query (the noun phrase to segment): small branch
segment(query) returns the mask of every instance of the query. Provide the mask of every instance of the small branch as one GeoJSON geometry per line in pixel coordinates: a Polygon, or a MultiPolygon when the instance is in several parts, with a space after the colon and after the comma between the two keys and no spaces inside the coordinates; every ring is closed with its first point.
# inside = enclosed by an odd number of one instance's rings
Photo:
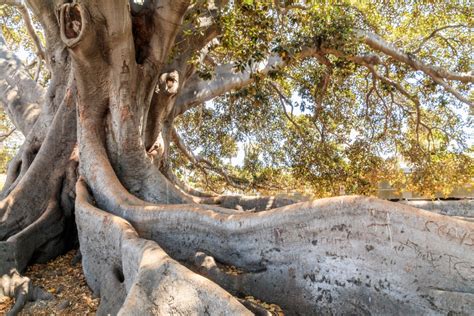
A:
{"type": "Polygon", "coordinates": [[[291,107],[291,103],[281,91],[277,85],[273,83],[270,83],[270,85],[277,93],[280,99],[283,112],[286,117],[295,127],[298,133],[303,140],[305,137],[302,129],[292,118],[287,112],[285,107],[285,103],[289,104],[291,107]]]}
{"type": "Polygon", "coordinates": [[[438,35],[438,37],[442,39],[451,50],[453,54],[458,55],[458,52],[454,46],[450,43],[449,39],[445,38],[444,36],[438,35]]]}
{"type": "Polygon", "coordinates": [[[430,35],[429,35],[422,40],[419,46],[416,50],[412,52],[412,54],[416,54],[420,52],[424,44],[437,35],[438,32],[451,28],[455,28],[468,27],[467,25],[462,24],[459,24],[455,25],[449,25],[442,27],[436,29],[431,32],[430,35]]]}
{"type": "Polygon", "coordinates": [[[375,76],[373,78],[373,86],[376,94],[379,99],[383,105],[385,110],[384,132],[384,135],[386,135],[388,127],[389,114],[390,112],[386,102],[384,98],[380,92],[377,86],[377,84],[375,76]]]}
{"type": "MultiPolygon", "coordinates": [[[[293,105],[290,100],[286,97],[279,87],[274,83],[271,82],[270,85],[277,93],[279,97],[282,110],[285,116],[295,127],[298,134],[301,138],[302,139],[306,139],[307,136],[303,129],[299,124],[294,121],[293,116],[293,111],[292,111],[290,116],[286,110],[285,103],[290,106],[293,110],[293,105]]],[[[321,142],[325,142],[324,130],[324,126],[323,126],[322,130],[318,127],[315,121],[313,121],[313,125],[319,134],[321,139],[321,142]]],[[[306,141],[304,145],[307,149],[306,141]]]]}
{"type": "Polygon", "coordinates": [[[37,68],[36,69],[34,77],[34,81],[37,82],[39,78],[41,70],[42,62],[41,58],[38,58],[37,68]]]}
{"type": "Polygon", "coordinates": [[[322,109],[322,104],[330,82],[332,73],[333,73],[333,65],[329,59],[326,56],[318,54],[317,53],[316,57],[320,63],[324,64],[326,67],[326,71],[321,81],[318,86],[319,90],[319,93],[315,93],[315,100],[316,106],[314,114],[314,120],[316,121],[318,115],[318,111],[322,109]]]}
{"type": "Polygon", "coordinates": [[[245,180],[229,175],[226,171],[221,168],[216,166],[206,159],[195,155],[192,152],[184,143],[174,127],[172,127],[171,136],[173,141],[177,147],[185,156],[190,162],[201,170],[206,176],[207,174],[206,170],[211,171],[223,177],[227,183],[231,186],[240,190],[244,191],[249,188],[238,183],[246,182],[245,180]]]}
{"type": "Polygon", "coordinates": [[[15,127],[13,128],[6,133],[2,134],[0,134],[0,142],[2,142],[8,138],[10,136],[16,131],[16,128],[15,127]]]}
{"type": "MultiPolygon", "coordinates": [[[[408,99],[413,102],[415,106],[415,110],[414,114],[416,115],[415,119],[416,123],[415,131],[417,136],[417,141],[419,144],[419,127],[422,126],[427,129],[429,136],[431,135],[431,128],[421,120],[421,106],[419,101],[417,97],[412,95],[398,83],[378,73],[373,65],[365,65],[370,71],[374,77],[389,85],[393,87],[408,99]]],[[[411,115],[414,113],[409,111],[407,112],[411,115]]],[[[396,104],[400,106],[397,102],[396,104]]]]}
{"type": "Polygon", "coordinates": [[[199,162],[197,158],[192,152],[191,150],[187,148],[183,141],[174,127],[172,127],[171,133],[171,137],[173,141],[177,147],[185,156],[191,163],[197,165],[199,162]]]}

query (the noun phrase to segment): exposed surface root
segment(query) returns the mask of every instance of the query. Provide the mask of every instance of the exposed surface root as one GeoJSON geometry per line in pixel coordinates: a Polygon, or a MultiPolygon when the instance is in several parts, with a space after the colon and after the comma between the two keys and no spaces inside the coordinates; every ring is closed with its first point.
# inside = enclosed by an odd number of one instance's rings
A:
{"type": "Polygon", "coordinates": [[[203,251],[221,262],[238,267],[247,273],[224,278],[222,271],[211,271],[216,277],[211,279],[231,292],[248,293],[265,301],[276,302],[288,313],[360,313],[367,311],[374,313],[429,313],[468,312],[470,307],[459,305],[455,308],[440,301],[434,303],[427,288],[435,286],[457,293],[474,293],[472,267],[474,260],[474,227],[472,223],[394,203],[376,199],[352,196],[326,199],[313,202],[301,203],[258,213],[249,212],[226,214],[194,205],[153,206],[145,203],[142,207],[109,201],[110,211],[130,221],[141,237],[157,241],[173,257],[180,260],[187,260],[199,251],[203,251]]]}
{"type": "Polygon", "coordinates": [[[93,207],[87,195],[78,195],[76,202],[76,211],[84,270],[87,281],[93,291],[101,296],[101,304],[97,314],[117,313],[120,315],[141,314],[167,315],[172,314],[184,315],[193,314],[204,314],[247,315],[251,314],[247,309],[228,293],[214,283],[194,273],[172,259],[154,242],[139,238],[132,226],[124,220],[93,207]]]}
{"type": "Polygon", "coordinates": [[[65,242],[73,236],[75,231],[66,231],[65,227],[72,228],[66,225],[72,218],[72,204],[67,210],[64,196],[61,206],[58,200],[64,185],[69,194],[72,187],[65,179],[75,180],[65,176],[65,168],[71,164],[71,154],[76,142],[76,137],[74,130],[76,123],[75,114],[74,92],[70,90],[64,99],[49,130],[48,134],[33,162],[24,175],[7,197],[0,201],[0,273],[6,273],[12,268],[22,271],[30,261],[43,262],[55,257],[63,252],[65,248],[65,242]]]}
{"type": "MultiPolygon", "coordinates": [[[[90,160],[102,162],[99,168],[85,168],[84,173],[100,207],[129,221],[142,237],[158,242],[174,259],[189,260],[197,251],[202,251],[227,264],[258,273],[245,273],[232,283],[239,285],[240,293],[248,293],[265,301],[277,302],[286,312],[305,314],[332,313],[405,313],[409,314],[430,313],[466,312],[466,307],[460,305],[455,309],[441,302],[434,305],[426,288],[436,286],[461,292],[474,292],[471,267],[474,261],[474,224],[395,203],[361,197],[341,197],[296,204],[261,212],[244,212],[229,214],[204,205],[155,205],[141,200],[129,194],[118,182],[94,138],[85,138],[84,149],[90,160]]],[[[80,181],[75,192],[84,191],[80,181]]],[[[234,290],[224,282],[221,286],[230,291],[234,290]]]]}
{"type": "Polygon", "coordinates": [[[474,199],[464,199],[460,200],[447,200],[425,201],[421,200],[405,201],[400,202],[414,207],[423,209],[431,211],[437,213],[445,215],[454,216],[467,220],[474,221],[474,199]]]}
{"type": "Polygon", "coordinates": [[[247,296],[243,299],[239,299],[240,302],[253,313],[257,316],[280,316],[284,315],[283,311],[282,311],[281,307],[275,304],[269,304],[257,299],[256,299],[252,296],[247,296]]]}
{"type": "MultiPolygon", "coordinates": [[[[474,228],[472,223],[426,212],[406,206],[363,197],[345,197],[279,207],[272,201],[250,202],[239,199],[228,204],[241,211],[194,204],[155,168],[141,140],[143,124],[140,109],[145,109],[152,91],[146,92],[138,85],[154,87],[157,74],[142,72],[148,68],[136,64],[131,21],[125,1],[95,1],[88,24],[81,25],[81,42],[68,44],[73,60],[79,96],[78,101],[79,124],[78,137],[82,181],[76,187],[76,212],[85,276],[93,291],[102,297],[98,313],[147,314],[249,314],[248,310],[220,286],[279,304],[284,310],[294,314],[440,314],[466,312],[466,308],[433,301],[429,289],[436,286],[453,294],[455,300],[461,302],[456,293],[473,293],[474,228]],[[224,264],[239,267],[239,273],[229,275],[216,265],[214,282],[197,275],[169,257],[185,261],[201,250],[224,264]],[[99,50],[107,36],[115,39],[109,49],[99,50]],[[243,212],[244,209],[267,210],[260,212],[243,212]],[[108,116],[111,123],[103,125],[108,116]]],[[[167,13],[167,27],[174,25],[168,21],[173,15],[178,23],[184,15],[188,3],[182,2],[182,15],[176,15],[178,4],[171,10],[156,10],[161,14],[167,13]]],[[[174,40],[177,28],[165,35],[157,32],[161,38],[174,40]]],[[[169,143],[162,137],[161,155],[165,157],[169,143]]],[[[165,135],[170,131],[163,120],[160,134],[165,135]]],[[[157,66],[166,59],[155,56],[157,66]]],[[[163,45],[163,57],[171,46],[163,45]]],[[[80,1],[87,8],[88,1],[80,1]]]]}
{"type": "Polygon", "coordinates": [[[2,275],[0,282],[0,298],[5,297],[15,298],[15,302],[13,306],[7,314],[8,316],[12,316],[17,315],[28,301],[45,300],[52,299],[52,295],[40,288],[32,285],[32,283],[30,279],[26,277],[22,277],[16,270],[13,269],[7,274],[2,275]]]}
{"type": "MultiPolygon", "coordinates": [[[[45,264],[35,264],[28,267],[24,273],[24,277],[28,277],[35,286],[41,286],[55,298],[48,300],[38,300],[26,303],[19,315],[30,316],[71,315],[90,315],[95,313],[99,302],[99,298],[94,298],[85,281],[80,260],[77,262],[77,250],[73,250],[45,264]]],[[[0,315],[6,314],[14,304],[14,299],[8,297],[0,298],[0,315]]]]}
{"type": "Polygon", "coordinates": [[[23,270],[30,261],[32,257],[37,261],[43,262],[59,255],[64,251],[64,240],[63,232],[65,219],[61,211],[57,206],[56,201],[52,201],[46,210],[39,219],[18,234],[14,235],[5,241],[0,241],[0,274],[5,273],[12,268],[16,269],[23,270]]]}
{"type": "MultiPolygon", "coordinates": [[[[214,258],[198,251],[194,258],[194,268],[202,275],[219,284],[235,296],[242,296],[246,293],[239,292],[242,290],[239,285],[243,281],[242,277],[249,273],[242,270],[234,266],[230,266],[216,263],[214,258]]],[[[238,299],[247,308],[256,315],[284,315],[281,307],[275,304],[269,304],[257,299],[252,296],[246,296],[238,299]]]]}
{"type": "Polygon", "coordinates": [[[235,295],[237,295],[240,290],[236,284],[238,281],[238,277],[245,273],[243,270],[236,268],[232,266],[227,266],[219,267],[214,258],[210,256],[208,256],[202,252],[197,252],[194,258],[194,263],[197,269],[201,275],[205,276],[210,279],[219,284],[235,295]]]}

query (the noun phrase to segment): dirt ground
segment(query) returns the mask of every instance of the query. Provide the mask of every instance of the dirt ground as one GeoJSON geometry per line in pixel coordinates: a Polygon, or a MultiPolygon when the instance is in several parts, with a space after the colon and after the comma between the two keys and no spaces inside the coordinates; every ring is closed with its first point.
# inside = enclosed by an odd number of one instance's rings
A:
{"type": "MultiPolygon", "coordinates": [[[[66,254],[55,259],[45,264],[37,264],[30,266],[24,274],[32,280],[34,285],[39,286],[53,294],[54,299],[47,301],[28,302],[20,315],[32,315],[37,316],[48,315],[95,315],[99,302],[99,298],[94,298],[86,283],[82,270],[82,266],[80,260],[74,260],[77,250],[72,250],[66,254]]],[[[4,315],[14,303],[12,299],[6,298],[0,299],[0,315],[4,315]]]]}
{"type": "MultiPolygon", "coordinates": [[[[94,315],[99,305],[99,298],[94,298],[92,293],[87,285],[83,274],[81,262],[76,258],[77,250],[72,250],[66,254],[55,259],[45,264],[36,264],[27,268],[23,275],[27,276],[32,280],[34,285],[41,287],[53,295],[54,299],[47,301],[37,301],[27,303],[25,307],[19,315],[38,316],[65,315],[94,315]]],[[[249,308],[255,307],[259,310],[253,310],[257,315],[278,316],[282,316],[283,312],[279,306],[261,301],[251,296],[247,296],[240,301],[249,308]]],[[[14,300],[7,298],[0,298],[0,316],[5,315],[14,304],[14,300]]],[[[242,272],[235,267],[229,266],[221,266],[220,268],[225,272],[229,274],[238,274],[242,272]]]]}

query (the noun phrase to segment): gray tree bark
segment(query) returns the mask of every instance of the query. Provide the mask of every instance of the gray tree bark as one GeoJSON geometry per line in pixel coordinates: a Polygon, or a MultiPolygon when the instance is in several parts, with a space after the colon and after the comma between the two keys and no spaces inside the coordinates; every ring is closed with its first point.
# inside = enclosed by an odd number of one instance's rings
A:
{"type": "MultiPolygon", "coordinates": [[[[280,305],[287,314],[424,314],[471,313],[474,305],[474,223],[460,219],[432,213],[404,205],[363,197],[342,197],[295,204],[291,200],[257,198],[196,196],[177,182],[170,169],[168,155],[174,118],[193,106],[226,91],[244,86],[250,81],[250,71],[239,74],[225,73],[207,85],[196,78],[194,67],[187,62],[193,49],[202,49],[217,34],[213,28],[200,39],[188,42],[179,55],[169,62],[170,49],[182,32],[182,20],[190,5],[189,1],[148,1],[142,6],[123,0],[87,0],[71,2],[32,1],[27,4],[44,27],[47,43],[45,53],[52,75],[50,87],[45,91],[23,76],[20,63],[2,48],[0,57],[0,102],[27,139],[11,164],[0,204],[0,274],[4,274],[2,295],[19,296],[14,315],[25,301],[42,295],[18,295],[27,283],[17,275],[28,263],[52,258],[74,244],[76,222],[86,280],[93,291],[102,298],[98,314],[223,314],[252,314],[241,299],[247,294],[280,305]],[[235,275],[226,272],[225,265],[236,266],[240,272],[235,275]],[[247,212],[242,209],[253,209],[261,212],[247,212]]],[[[284,61],[274,55],[260,70],[266,73],[284,61]]],[[[314,48],[302,52],[302,57],[314,54],[314,48]]]]}

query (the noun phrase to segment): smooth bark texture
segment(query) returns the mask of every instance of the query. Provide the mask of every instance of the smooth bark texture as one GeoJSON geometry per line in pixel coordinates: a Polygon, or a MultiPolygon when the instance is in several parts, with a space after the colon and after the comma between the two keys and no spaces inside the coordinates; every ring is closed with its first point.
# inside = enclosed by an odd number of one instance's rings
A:
{"type": "MultiPolygon", "coordinates": [[[[189,1],[145,1],[143,5],[123,0],[31,1],[27,5],[43,26],[46,37],[45,56],[52,78],[46,92],[23,74],[18,58],[8,54],[0,42],[0,101],[16,126],[26,135],[26,141],[11,164],[0,204],[0,273],[4,274],[8,290],[0,289],[1,295],[17,296],[18,307],[26,301],[28,282],[15,275],[31,262],[48,260],[69,247],[74,241],[76,221],[85,275],[90,288],[102,298],[98,314],[191,314],[246,315],[259,309],[243,299],[247,294],[279,305],[289,314],[428,314],[471,313],[474,305],[474,223],[462,219],[440,215],[399,204],[363,197],[342,197],[302,203],[280,198],[217,196],[203,194],[178,181],[169,162],[170,141],[180,144],[172,123],[175,118],[190,108],[216,96],[251,84],[253,72],[264,74],[287,63],[279,55],[269,55],[266,61],[236,74],[230,65],[219,65],[214,80],[206,82],[198,78],[190,59],[195,49],[205,55],[206,47],[219,33],[218,27],[210,25],[199,38],[183,41],[184,15],[193,8],[189,1]],[[170,50],[179,41],[182,54],[173,55],[170,50]],[[237,266],[239,274],[228,274],[227,265],[237,266]]],[[[366,43],[403,62],[404,55],[378,38],[367,37],[366,43]]],[[[339,54],[320,48],[303,48],[298,58],[315,57],[323,62],[328,59],[321,54],[339,54]]],[[[472,81],[472,77],[436,71],[435,78],[472,81]]],[[[351,59],[368,65],[378,60],[355,56],[351,59]]],[[[416,63],[411,66],[431,74],[435,70],[416,63]]]]}
{"type": "Polygon", "coordinates": [[[251,315],[237,300],[214,283],[192,272],[173,260],[154,242],[140,238],[136,231],[127,221],[102,211],[92,206],[90,198],[83,182],[78,182],[78,197],[76,201],[76,210],[84,269],[88,283],[94,292],[101,295],[101,304],[98,314],[103,315],[111,314],[128,315],[132,314],[147,315],[168,315],[172,314],[183,315],[247,315],[251,315]]]}
{"type": "Polygon", "coordinates": [[[226,215],[215,210],[189,205],[160,208],[145,207],[141,212],[135,207],[115,206],[109,211],[129,220],[142,237],[156,241],[173,257],[187,262],[198,252],[203,252],[215,258],[220,263],[238,266],[243,272],[239,276],[227,276],[214,267],[203,267],[206,275],[233,294],[249,293],[267,301],[279,303],[289,314],[335,313],[340,314],[355,313],[398,314],[428,313],[443,314],[450,312],[468,313],[473,305],[471,263],[474,259],[471,250],[474,244],[473,224],[405,206],[401,204],[359,197],[343,197],[293,205],[265,212],[226,215]]]}

